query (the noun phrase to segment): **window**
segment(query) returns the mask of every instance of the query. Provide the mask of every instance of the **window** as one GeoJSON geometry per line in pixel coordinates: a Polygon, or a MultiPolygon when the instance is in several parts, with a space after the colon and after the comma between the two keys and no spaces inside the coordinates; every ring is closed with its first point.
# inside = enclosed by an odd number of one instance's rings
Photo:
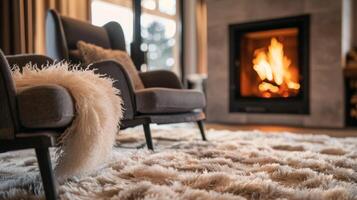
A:
{"type": "Polygon", "coordinates": [[[91,9],[92,24],[99,26],[102,26],[107,23],[111,21],[116,21],[122,26],[126,42],[127,53],[130,53],[130,44],[133,39],[133,17],[132,4],[131,0],[92,0],[91,9]]]}
{"type": "Polygon", "coordinates": [[[177,14],[177,4],[176,0],[142,0],[141,3],[142,7],[141,24],[142,48],[143,51],[147,52],[147,70],[153,70],[160,69],[171,70],[179,74],[180,71],[179,66],[179,47],[180,41],[177,27],[179,18],[177,14]]]}
{"type": "MultiPolygon", "coordinates": [[[[179,0],[141,0],[141,6],[142,10],[140,18],[141,28],[141,36],[142,40],[141,47],[142,51],[146,52],[146,65],[142,66],[142,70],[151,70],[164,69],[173,71],[179,75],[180,73],[180,62],[179,58],[180,40],[180,35],[178,29],[180,17],[177,13],[179,0]]],[[[122,26],[126,41],[127,51],[130,52],[130,44],[133,40],[133,17],[133,0],[92,0],[91,8],[92,14],[92,23],[95,25],[101,26],[110,21],[116,21],[122,26]]]]}

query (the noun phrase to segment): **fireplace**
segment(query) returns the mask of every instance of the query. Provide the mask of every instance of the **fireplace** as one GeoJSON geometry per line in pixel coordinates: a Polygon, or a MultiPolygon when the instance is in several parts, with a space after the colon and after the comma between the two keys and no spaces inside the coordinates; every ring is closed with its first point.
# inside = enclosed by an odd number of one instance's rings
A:
{"type": "Polygon", "coordinates": [[[274,113],[305,114],[309,114],[309,15],[300,16],[261,21],[241,24],[234,24],[229,26],[230,74],[230,82],[229,86],[230,98],[230,112],[263,113],[274,113]]]}

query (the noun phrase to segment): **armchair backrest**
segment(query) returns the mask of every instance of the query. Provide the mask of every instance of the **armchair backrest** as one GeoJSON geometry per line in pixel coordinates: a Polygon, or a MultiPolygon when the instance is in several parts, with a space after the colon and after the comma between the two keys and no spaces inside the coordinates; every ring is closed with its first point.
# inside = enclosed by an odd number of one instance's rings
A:
{"type": "Polygon", "coordinates": [[[6,59],[10,67],[11,66],[18,66],[22,71],[22,68],[28,64],[30,64],[37,65],[37,67],[41,68],[41,66],[45,66],[48,64],[53,64],[54,62],[52,59],[46,56],[37,54],[17,54],[19,55],[14,55],[6,56],[6,59]]]}
{"type": "Polygon", "coordinates": [[[14,82],[12,78],[11,71],[10,67],[4,55],[0,49],[0,139],[11,139],[15,137],[15,133],[19,128],[16,112],[16,91],[14,82]]]}
{"type": "Polygon", "coordinates": [[[103,27],[95,26],[87,22],[82,21],[67,17],[61,16],[54,10],[49,10],[47,14],[46,25],[46,43],[47,55],[51,57],[52,59],[61,60],[63,59],[70,60],[75,63],[82,62],[80,55],[76,45],[79,40],[89,43],[91,43],[104,48],[108,48],[126,51],[124,34],[122,28],[118,23],[114,22],[110,22],[104,25],[103,27]]]}

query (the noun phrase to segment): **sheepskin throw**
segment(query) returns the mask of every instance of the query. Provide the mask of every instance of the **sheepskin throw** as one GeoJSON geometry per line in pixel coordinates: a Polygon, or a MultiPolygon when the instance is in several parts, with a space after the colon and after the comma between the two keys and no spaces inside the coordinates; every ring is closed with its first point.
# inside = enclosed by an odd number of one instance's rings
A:
{"type": "Polygon", "coordinates": [[[96,74],[90,70],[70,69],[69,65],[63,62],[52,65],[50,65],[39,68],[29,65],[23,68],[22,72],[17,68],[13,73],[16,87],[22,87],[47,84],[57,84],[67,89],[71,94],[74,99],[76,112],[74,121],[68,129],[61,135],[59,143],[60,147],[57,151],[57,164],[55,168],[55,173],[59,180],[63,180],[74,175],[80,175],[85,174],[94,170],[110,157],[116,134],[118,130],[119,121],[122,117],[122,99],[118,96],[119,91],[113,87],[113,81],[100,75],[96,74]]]}
{"type": "MultiPolygon", "coordinates": [[[[281,132],[237,131],[226,131],[208,130],[207,134],[208,142],[200,141],[197,127],[181,126],[153,126],[152,131],[156,149],[155,153],[144,150],[128,149],[117,147],[113,149],[114,153],[110,162],[100,170],[86,177],[70,180],[60,186],[60,200],[80,199],[165,200],[170,199],[187,200],[225,200],[254,199],[331,200],[357,200],[357,138],[336,138],[320,135],[299,135],[281,132]]],[[[0,192],[0,198],[19,199],[26,197],[25,199],[38,198],[41,181],[35,178],[39,176],[36,167],[36,159],[33,151],[0,154],[0,192]]],[[[144,141],[142,127],[125,130],[118,135],[118,141],[124,146],[140,143],[144,141]]]]}
{"type": "Polygon", "coordinates": [[[77,43],[77,47],[79,50],[82,57],[86,64],[88,64],[107,59],[113,59],[117,61],[117,62],[121,64],[128,74],[130,78],[135,90],[143,89],[144,85],[132,60],[130,56],[125,51],[109,49],[105,49],[96,45],[88,43],[82,41],[78,41],[77,43]]]}

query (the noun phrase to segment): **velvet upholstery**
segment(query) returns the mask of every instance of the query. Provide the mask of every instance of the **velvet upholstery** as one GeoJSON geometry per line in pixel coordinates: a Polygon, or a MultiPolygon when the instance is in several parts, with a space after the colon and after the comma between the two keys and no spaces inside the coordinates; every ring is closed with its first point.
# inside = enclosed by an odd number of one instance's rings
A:
{"type": "Polygon", "coordinates": [[[71,62],[76,64],[83,63],[83,58],[80,51],[77,49],[75,50],[69,50],[68,54],[69,58],[69,59],[71,62]]]}
{"type": "Polygon", "coordinates": [[[36,55],[32,54],[30,55],[24,54],[22,55],[17,55],[7,56],[4,63],[0,63],[2,70],[6,69],[4,66],[8,67],[8,73],[1,71],[1,76],[7,74],[7,84],[11,87],[7,90],[12,91],[10,95],[14,96],[14,103],[16,106],[11,110],[17,114],[13,115],[16,119],[18,129],[25,133],[32,129],[63,128],[69,125],[72,121],[75,114],[74,107],[74,102],[69,93],[65,88],[57,85],[45,85],[26,87],[15,90],[10,71],[10,66],[19,66],[21,70],[28,62],[39,67],[50,64],[54,62],[51,58],[41,55],[36,55]]]}
{"type": "Polygon", "coordinates": [[[51,57],[52,59],[57,60],[69,59],[69,54],[65,36],[61,19],[59,15],[54,10],[50,10],[47,14],[46,19],[46,52],[47,56],[51,57]]]}
{"type": "Polygon", "coordinates": [[[21,88],[17,93],[17,98],[18,114],[20,123],[22,128],[38,129],[43,128],[63,128],[69,125],[72,121],[74,117],[74,103],[69,92],[64,88],[58,85],[41,85],[37,86],[21,88]]]}
{"type": "Polygon", "coordinates": [[[199,111],[194,111],[190,112],[180,113],[158,114],[155,115],[151,114],[144,114],[137,116],[137,118],[147,119],[151,119],[150,120],[151,123],[162,124],[174,123],[191,122],[195,122],[205,120],[205,115],[203,112],[199,111]]]}
{"type": "Polygon", "coordinates": [[[103,26],[107,32],[111,45],[111,49],[126,51],[124,33],[121,26],[118,23],[114,22],[109,22],[103,26]]]}
{"type": "Polygon", "coordinates": [[[126,71],[123,66],[114,60],[102,60],[104,61],[94,62],[91,66],[90,64],[89,69],[95,69],[97,73],[104,74],[108,77],[114,79],[112,80],[116,80],[114,83],[114,87],[115,87],[120,90],[120,94],[122,98],[124,105],[125,109],[123,119],[133,119],[136,113],[136,105],[132,102],[135,102],[134,89],[131,83],[129,75],[126,71]]]}
{"type": "Polygon", "coordinates": [[[183,87],[179,79],[175,73],[170,71],[164,70],[154,70],[156,71],[151,71],[139,73],[139,75],[144,84],[146,88],[156,87],[160,87],[178,89],[182,89],[183,87]]]}
{"type": "Polygon", "coordinates": [[[136,99],[137,111],[140,113],[148,114],[152,114],[179,113],[189,112],[195,109],[201,109],[205,107],[205,100],[204,96],[201,92],[193,90],[182,89],[160,88],[147,88],[145,89],[139,90],[135,92],[136,99]]]}
{"type": "Polygon", "coordinates": [[[5,56],[8,62],[10,67],[16,66],[20,67],[20,69],[30,63],[39,67],[41,67],[41,65],[45,65],[52,64],[53,62],[53,60],[48,57],[43,55],[29,54],[21,54],[17,55],[5,56]]]}
{"type": "Polygon", "coordinates": [[[77,49],[76,45],[79,40],[83,40],[82,41],[100,46],[104,48],[111,48],[110,40],[106,31],[106,30],[101,27],[99,27],[91,25],[87,22],[85,22],[66,17],[62,17],[62,20],[63,28],[67,44],[68,49],[71,50],[77,49]]]}
{"type": "Polygon", "coordinates": [[[59,15],[55,10],[49,10],[47,14],[46,21],[46,45],[47,55],[53,59],[58,60],[69,60],[76,64],[83,62],[78,56],[76,43],[80,40],[89,43],[94,44],[103,48],[110,49],[114,49],[119,50],[126,51],[124,35],[121,26],[116,22],[110,22],[106,24],[102,27],[95,26],[89,23],[59,15]]]}
{"type": "Polygon", "coordinates": [[[19,129],[17,121],[16,110],[16,92],[14,83],[11,76],[11,72],[8,63],[3,54],[1,50],[0,52],[0,108],[0,139],[9,139],[14,138],[14,132],[19,129]]]}

